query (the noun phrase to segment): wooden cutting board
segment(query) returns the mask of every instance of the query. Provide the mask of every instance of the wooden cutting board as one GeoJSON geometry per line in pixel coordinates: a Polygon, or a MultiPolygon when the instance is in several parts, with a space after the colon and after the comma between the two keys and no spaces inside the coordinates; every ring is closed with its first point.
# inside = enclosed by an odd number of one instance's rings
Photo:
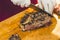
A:
{"type": "Polygon", "coordinates": [[[34,9],[30,8],[27,9],[21,12],[16,14],[17,15],[14,15],[7,19],[1,22],[0,23],[0,40],[10,40],[8,39],[12,36],[10,35],[17,34],[20,36],[21,40],[59,40],[55,35],[51,34],[52,30],[55,28],[56,22],[56,20],[53,16],[51,20],[52,22],[52,24],[51,25],[47,27],[41,28],[35,30],[29,31],[31,32],[26,31],[26,32],[21,31],[21,28],[19,28],[19,23],[20,25],[19,21],[20,23],[21,18],[24,14],[24,13],[28,12],[28,13],[33,11],[36,12],[34,9]]]}

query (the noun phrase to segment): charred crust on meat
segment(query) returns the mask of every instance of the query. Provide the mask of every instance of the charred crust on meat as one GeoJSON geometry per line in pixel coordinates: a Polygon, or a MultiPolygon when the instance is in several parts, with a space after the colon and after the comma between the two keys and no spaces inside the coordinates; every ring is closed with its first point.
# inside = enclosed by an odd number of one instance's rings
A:
{"type": "Polygon", "coordinates": [[[22,18],[21,23],[25,22],[26,20],[29,16],[29,14],[27,14],[23,17],[22,18]]]}
{"type": "MultiPolygon", "coordinates": [[[[34,12],[34,13],[33,12],[29,14],[25,14],[25,16],[24,17],[23,16],[21,22],[20,22],[21,24],[24,27],[24,29],[26,29],[26,30],[32,30],[32,29],[40,28],[47,25],[47,26],[51,24],[51,17],[48,14],[45,14],[45,13],[34,12]],[[28,21],[27,23],[24,22],[28,21]],[[29,17],[30,19],[28,19],[29,17]],[[28,27],[30,27],[28,28],[28,27]],[[34,25],[34,26],[33,25],[34,25]],[[33,27],[32,27],[33,26],[33,27]],[[34,28],[35,27],[35,28],[34,28]]],[[[24,30],[25,31],[25,30],[24,30]]]]}

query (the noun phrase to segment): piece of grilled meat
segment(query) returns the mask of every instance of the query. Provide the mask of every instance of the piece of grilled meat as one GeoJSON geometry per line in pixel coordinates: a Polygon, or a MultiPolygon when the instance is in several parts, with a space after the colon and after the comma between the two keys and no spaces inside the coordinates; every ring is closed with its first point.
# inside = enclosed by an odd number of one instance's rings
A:
{"type": "Polygon", "coordinates": [[[42,27],[46,26],[51,24],[51,16],[47,15],[49,14],[43,13],[35,12],[33,13],[27,14],[23,17],[22,18],[21,22],[20,20],[21,26],[21,27],[23,30],[23,31],[36,29],[42,27]]]}

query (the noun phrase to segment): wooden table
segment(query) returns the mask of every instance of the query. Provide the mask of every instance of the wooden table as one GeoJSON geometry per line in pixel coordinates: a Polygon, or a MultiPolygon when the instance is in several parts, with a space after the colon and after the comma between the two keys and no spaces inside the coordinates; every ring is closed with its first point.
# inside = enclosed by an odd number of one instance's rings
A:
{"type": "Polygon", "coordinates": [[[38,29],[30,31],[31,32],[25,31],[27,32],[22,32],[20,28],[19,27],[19,23],[20,25],[19,21],[20,23],[21,18],[24,14],[26,11],[31,12],[32,11],[36,11],[31,8],[28,8],[28,9],[17,14],[13,16],[12,16],[9,18],[1,22],[0,23],[0,40],[9,40],[9,38],[10,38],[12,34],[16,34],[16,33],[20,36],[22,40],[59,40],[55,35],[51,34],[52,30],[55,28],[56,22],[56,20],[53,16],[52,19],[52,24],[50,26],[38,29]]]}

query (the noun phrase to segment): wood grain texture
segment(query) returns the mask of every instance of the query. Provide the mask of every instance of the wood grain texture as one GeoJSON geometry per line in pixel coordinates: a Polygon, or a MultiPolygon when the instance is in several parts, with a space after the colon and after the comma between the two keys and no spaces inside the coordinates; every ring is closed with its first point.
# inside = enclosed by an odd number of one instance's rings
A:
{"type": "Polygon", "coordinates": [[[51,35],[51,31],[55,28],[56,22],[56,20],[53,16],[51,20],[52,20],[52,24],[51,25],[47,27],[41,28],[35,30],[29,31],[31,32],[25,31],[27,32],[22,32],[20,28],[19,29],[19,24],[21,23],[19,23],[21,19],[21,17],[23,17],[25,12],[27,11],[28,12],[36,11],[30,8],[28,8],[28,9],[13,16],[1,22],[0,23],[0,40],[9,40],[9,38],[10,38],[12,34],[16,34],[16,33],[20,36],[22,40],[58,40],[58,38],[52,34],[51,35]]]}

